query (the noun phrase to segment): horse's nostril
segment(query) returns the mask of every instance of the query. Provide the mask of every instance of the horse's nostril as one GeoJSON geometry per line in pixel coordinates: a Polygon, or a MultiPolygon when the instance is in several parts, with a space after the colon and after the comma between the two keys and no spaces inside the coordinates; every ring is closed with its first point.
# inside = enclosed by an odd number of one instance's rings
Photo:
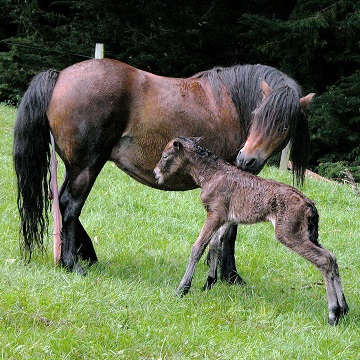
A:
{"type": "Polygon", "coordinates": [[[246,167],[249,168],[253,167],[255,165],[256,161],[256,160],[255,158],[251,158],[251,159],[246,161],[245,164],[246,167]]]}

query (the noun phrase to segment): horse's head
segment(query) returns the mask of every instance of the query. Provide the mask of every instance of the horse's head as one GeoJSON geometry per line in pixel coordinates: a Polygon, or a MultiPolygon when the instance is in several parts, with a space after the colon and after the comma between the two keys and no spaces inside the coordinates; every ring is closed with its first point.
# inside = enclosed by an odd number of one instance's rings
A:
{"type": "Polygon", "coordinates": [[[298,119],[303,116],[305,108],[315,94],[312,93],[299,99],[298,94],[292,90],[287,84],[278,89],[273,90],[264,80],[261,80],[261,88],[263,95],[263,99],[253,113],[253,116],[248,137],[244,145],[239,152],[236,159],[236,165],[243,170],[249,171],[256,174],[260,172],[268,158],[274,153],[283,149],[292,137],[300,131],[306,130],[297,128],[300,122],[298,119]]]}

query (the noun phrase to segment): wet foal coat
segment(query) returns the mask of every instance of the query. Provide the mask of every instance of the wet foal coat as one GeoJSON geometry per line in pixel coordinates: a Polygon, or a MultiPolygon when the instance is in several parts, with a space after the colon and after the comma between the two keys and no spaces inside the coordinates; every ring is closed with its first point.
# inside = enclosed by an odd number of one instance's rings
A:
{"type": "Polygon", "coordinates": [[[288,248],[309,261],[317,267],[323,275],[327,291],[329,314],[328,322],[332,325],[337,324],[340,316],[347,312],[348,308],[342,288],[335,255],[323,247],[318,242],[318,215],[314,202],[292,187],[272,180],[267,180],[243,171],[225,162],[202,147],[198,146],[196,141],[188,138],[177,138],[170,142],[165,148],[161,159],[154,170],[155,177],[160,185],[165,182],[177,171],[189,173],[201,190],[201,199],[208,215],[201,232],[192,249],[188,266],[177,290],[177,294],[184,295],[189,291],[196,266],[206,247],[210,241],[210,269],[208,278],[204,288],[210,288],[217,280],[217,266],[221,250],[221,235],[231,224],[252,224],[265,221],[271,222],[274,226],[276,239],[288,248]]]}

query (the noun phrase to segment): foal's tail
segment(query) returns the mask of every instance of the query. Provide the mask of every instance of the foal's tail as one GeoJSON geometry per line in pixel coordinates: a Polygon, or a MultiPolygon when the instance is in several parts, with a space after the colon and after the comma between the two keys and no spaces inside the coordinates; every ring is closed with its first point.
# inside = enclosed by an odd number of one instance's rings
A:
{"type": "Polygon", "coordinates": [[[319,216],[316,208],[314,204],[310,204],[309,207],[310,213],[308,219],[308,232],[310,241],[315,244],[315,245],[320,246],[320,245],[318,241],[318,228],[319,216]]]}
{"type": "Polygon", "coordinates": [[[50,151],[49,143],[50,141],[50,131],[46,112],[57,80],[60,73],[54,70],[48,70],[40,73],[34,77],[23,97],[19,106],[18,113],[14,129],[13,159],[15,171],[17,179],[17,202],[21,223],[21,227],[20,231],[21,235],[20,246],[21,252],[25,259],[29,262],[34,247],[37,246],[43,249],[43,237],[48,224],[48,219],[47,212],[49,205],[48,191],[49,175],[50,151]]]}

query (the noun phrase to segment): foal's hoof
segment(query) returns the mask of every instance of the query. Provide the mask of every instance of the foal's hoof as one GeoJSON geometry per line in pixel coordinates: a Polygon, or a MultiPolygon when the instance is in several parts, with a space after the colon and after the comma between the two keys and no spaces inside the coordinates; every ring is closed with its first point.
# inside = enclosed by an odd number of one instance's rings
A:
{"type": "Polygon", "coordinates": [[[226,282],[230,285],[235,285],[233,284],[240,285],[245,285],[246,283],[241,277],[235,270],[233,270],[229,273],[221,276],[221,280],[226,282]]]}
{"type": "Polygon", "coordinates": [[[328,321],[329,325],[334,326],[336,326],[338,323],[340,318],[348,313],[349,308],[348,307],[346,303],[344,307],[342,307],[336,308],[336,309],[329,312],[329,316],[328,321]]]}
{"type": "Polygon", "coordinates": [[[181,298],[187,294],[189,292],[190,286],[186,286],[182,288],[178,288],[176,291],[176,295],[181,298]]]}
{"type": "Polygon", "coordinates": [[[203,287],[203,291],[210,290],[217,281],[217,279],[212,277],[208,276],[207,280],[203,287]]]}

